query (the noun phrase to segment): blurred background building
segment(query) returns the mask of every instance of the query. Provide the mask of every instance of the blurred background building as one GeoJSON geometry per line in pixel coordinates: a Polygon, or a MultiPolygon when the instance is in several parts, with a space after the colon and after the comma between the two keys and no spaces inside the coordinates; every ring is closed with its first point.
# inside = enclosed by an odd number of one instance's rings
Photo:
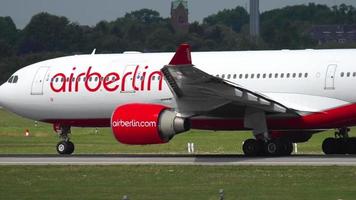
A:
{"type": "Polygon", "coordinates": [[[259,0],[250,0],[250,33],[251,37],[258,37],[260,34],[260,19],[259,4],[259,0]]]}
{"type": "Polygon", "coordinates": [[[321,45],[327,43],[341,43],[339,44],[348,43],[355,43],[356,41],[356,24],[352,24],[350,25],[315,25],[311,28],[310,33],[311,38],[317,41],[319,45],[321,45]]]}
{"type": "Polygon", "coordinates": [[[176,32],[180,32],[184,33],[188,32],[189,28],[189,21],[188,14],[189,16],[188,5],[188,1],[184,0],[173,0],[171,4],[171,23],[176,32]]]}

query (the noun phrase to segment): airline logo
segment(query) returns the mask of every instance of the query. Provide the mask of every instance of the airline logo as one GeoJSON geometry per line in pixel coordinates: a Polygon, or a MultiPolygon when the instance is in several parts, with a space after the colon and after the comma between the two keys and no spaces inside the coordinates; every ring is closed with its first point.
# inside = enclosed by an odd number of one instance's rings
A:
{"type": "Polygon", "coordinates": [[[112,127],[117,128],[115,127],[132,128],[136,128],[136,127],[140,128],[144,128],[157,127],[157,125],[155,121],[142,121],[132,120],[128,121],[122,120],[117,120],[112,122],[112,127]]]}
{"type": "Polygon", "coordinates": [[[107,74],[101,74],[92,70],[92,67],[89,67],[86,72],[76,73],[78,75],[74,75],[76,71],[76,67],[73,67],[72,72],[68,77],[63,73],[57,73],[51,78],[50,87],[52,91],[57,93],[74,92],[78,92],[84,90],[91,92],[95,92],[101,89],[103,89],[109,92],[114,92],[118,91],[125,92],[128,88],[132,89],[136,91],[149,91],[153,90],[153,80],[158,82],[157,86],[158,91],[162,91],[163,76],[160,71],[155,71],[148,73],[149,66],[141,67],[138,64],[133,72],[127,72],[121,75],[116,72],[111,72],[107,74]],[[140,69],[142,73],[138,73],[140,69]]]}

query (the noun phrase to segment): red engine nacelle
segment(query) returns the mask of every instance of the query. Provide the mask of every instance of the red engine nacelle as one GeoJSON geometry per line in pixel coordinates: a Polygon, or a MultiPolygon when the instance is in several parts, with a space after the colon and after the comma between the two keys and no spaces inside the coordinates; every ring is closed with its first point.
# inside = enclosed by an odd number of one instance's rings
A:
{"type": "Polygon", "coordinates": [[[112,115],[111,122],[112,131],[116,139],[121,143],[134,145],[155,144],[165,143],[171,140],[176,134],[190,130],[190,123],[189,119],[177,116],[177,113],[170,109],[162,105],[146,104],[128,104],[116,108],[112,115]]]}

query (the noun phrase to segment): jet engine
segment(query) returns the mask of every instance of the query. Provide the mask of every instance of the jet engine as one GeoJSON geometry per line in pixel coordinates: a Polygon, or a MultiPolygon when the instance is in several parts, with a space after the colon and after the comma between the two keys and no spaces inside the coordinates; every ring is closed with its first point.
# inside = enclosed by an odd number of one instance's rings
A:
{"type": "Polygon", "coordinates": [[[190,130],[190,120],[186,118],[180,117],[171,109],[162,105],[148,104],[126,104],[115,109],[112,115],[111,122],[112,131],[116,139],[120,142],[126,144],[136,145],[157,144],[166,143],[172,139],[177,134],[190,130]]]}

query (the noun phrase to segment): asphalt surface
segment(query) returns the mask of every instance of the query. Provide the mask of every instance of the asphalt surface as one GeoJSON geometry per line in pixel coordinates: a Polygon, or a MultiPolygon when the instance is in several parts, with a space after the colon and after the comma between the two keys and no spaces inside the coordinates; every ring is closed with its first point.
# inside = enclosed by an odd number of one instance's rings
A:
{"type": "Polygon", "coordinates": [[[356,156],[340,156],[310,155],[295,155],[287,157],[262,157],[250,158],[240,155],[167,155],[145,154],[123,154],[117,155],[100,154],[96,155],[73,155],[69,156],[51,155],[0,155],[0,165],[195,165],[224,166],[228,165],[239,166],[314,166],[356,166],[356,156]]]}

